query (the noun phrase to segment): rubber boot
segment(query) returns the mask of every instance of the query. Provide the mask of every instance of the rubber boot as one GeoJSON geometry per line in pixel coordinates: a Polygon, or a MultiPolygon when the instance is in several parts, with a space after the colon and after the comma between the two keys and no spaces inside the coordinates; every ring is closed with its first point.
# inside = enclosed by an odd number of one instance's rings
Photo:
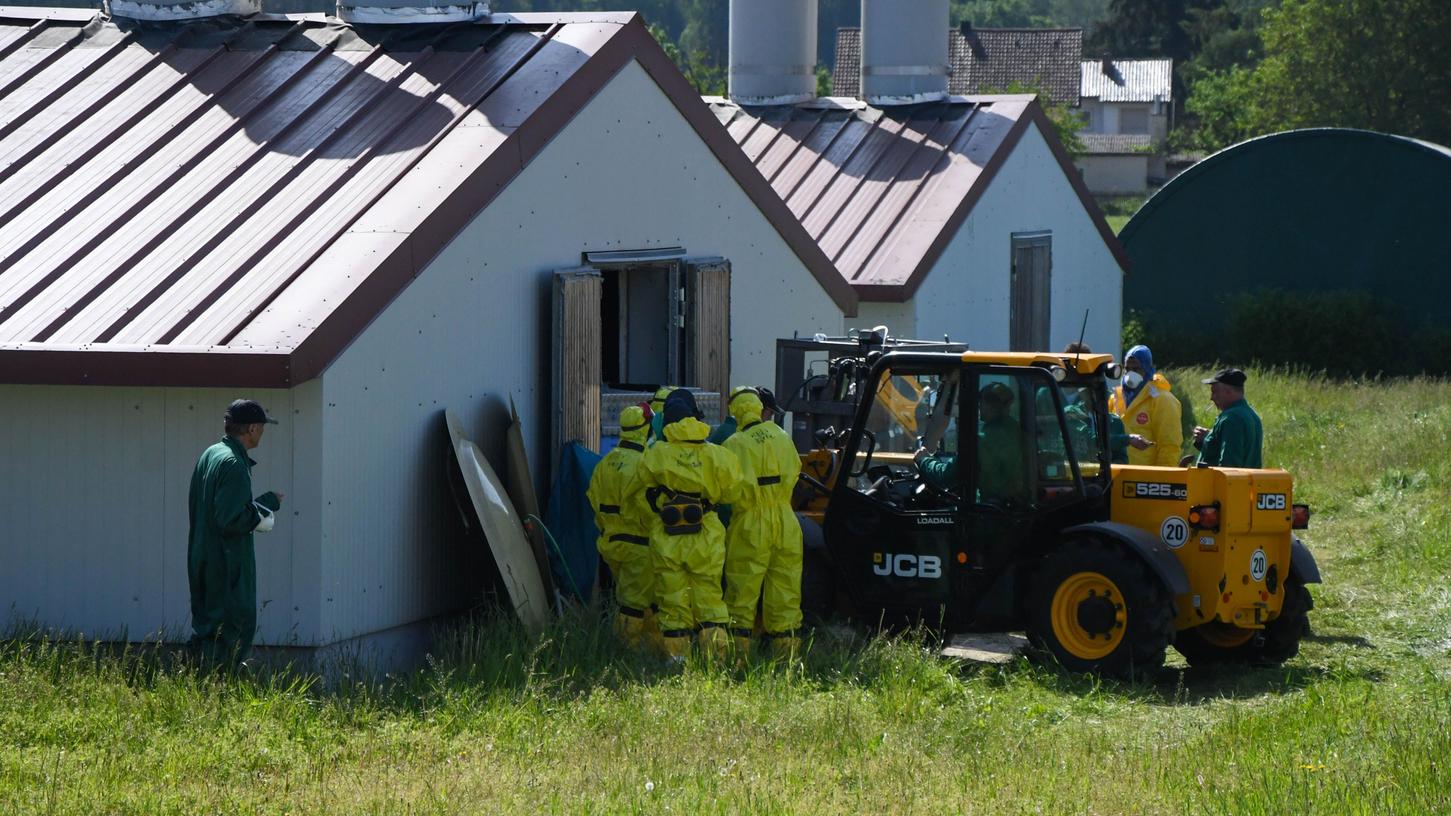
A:
{"type": "Polygon", "coordinates": [[[702,627],[697,636],[698,642],[702,654],[710,666],[715,667],[724,666],[729,657],[731,646],[731,639],[725,628],[718,625],[702,627]]]}
{"type": "Polygon", "coordinates": [[[621,612],[616,615],[614,623],[614,630],[617,637],[631,649],[640,649],[645,643],[644,618],[621,612]]]}
{"type": "Polygon", "coordinates": [[[771,641],[772,653],[772,658],[776,660],[783,660],[789,662],[795,662],[799,660],[801,649],[801,638],[794,633],[773,636],[771,641]]]}
{"type": "Polygon", "coordinates": [[[690,651],[692,641],[688,630],[675,630],[668,632],[664,632],[661,639],[664,655],[672,662],[679,663],[684,662],[690,651]]]}
{"type": "Polygon", "coordinates": [[[749,663],[753,644],[750,630],[740,629],[731,629],[732,650],[735,656],[735,661],[737,668],[743,669],[747,667],[749,663]]]}
{"type": "Polygon", "coordinates": [[[662,636],[658,617],[654,609],[645,609],[643,623],[643,638],[646,649],[665,656],[666,651],[662,636]]]}

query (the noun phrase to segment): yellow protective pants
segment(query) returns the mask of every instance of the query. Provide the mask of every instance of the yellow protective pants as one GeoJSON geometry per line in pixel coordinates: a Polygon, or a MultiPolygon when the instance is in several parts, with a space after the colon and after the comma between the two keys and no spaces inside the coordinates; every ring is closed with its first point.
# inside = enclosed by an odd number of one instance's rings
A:
{"type": "Polygon", "coordinates": [[[642,536],[618,533],[600,539],[597,545],[601,556],[614,576],[616,601],[620,607],[628,613],[645,613],[654,602],[655,579],[649,539],[642,536]]]}
{"type": "Polygon", "coordinates": [[[782,634],[796,631],[801,625],[802,534],[800,525],[789,504],[774,503],[744,510],[736,509],[729,532],[725,563],[726,599],[732,631],[753,630],[758,601],[761,605],[764,629],[769,634],[782,634]]]}
{"type": "Polygon", "coordinates": [[[693,632],[699,624],[708,623],[724,626],[728,621],[728,613],[723,599],[721,583],[725,552],[725,531],[715,513],[706,514],[701,532],[694,534],[671,536],[658,529],[653,533],[651,551],[655,568],[657,613],[661,632],[666,638],[683,636],[675,633],[693,632]]]}

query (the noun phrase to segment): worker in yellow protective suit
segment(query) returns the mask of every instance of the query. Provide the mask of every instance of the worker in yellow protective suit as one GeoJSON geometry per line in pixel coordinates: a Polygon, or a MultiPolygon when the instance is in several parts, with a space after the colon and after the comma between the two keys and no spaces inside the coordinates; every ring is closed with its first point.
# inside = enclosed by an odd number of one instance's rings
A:
{"type": "Polygon", "coordinates": [[[702,652],[714,660],[723,660],[731,644],[726,629],[729,620],[721,585],[725,554],[725,531],[714,509],[719,503],[736,499],[742,475],[736,457],[724,448],[705,443],[710,433],[689,391],[677,390],[664,402],[664,438],[645,452],[637,476],[658,519],[651,536],[651,552],[655,569],[657,614],[666,653],[674,659],[683,659],[689,649],[691,634],[697,631],[702,652]]]}
{"type": "Polygon", "coordinates": [[[587,493],[600,533],[596,547],[615,578],[615,593],[618,609],[614,627],[617,634],[632,647],[641,647],[653,626],[651,608],[654,598],[654,576],[649,537],[655,518],[636,482],[637,472],[651,428],[640,405],[622,408],[619,416],[620,442],[596,465],[587,493]]]}
{"type": "Polygon", "coordinates": [[[754,389],[736,389],[727,406],[739,429],[723,443],[741,462],[743,481],[728,530],[725,568],[727,604],[735,646],[742,657],[749,654],[758,601],[762,608],[763,628],[777,656],[794,656],[799,650],[799,628],[801,624],[802,530],[790,503],[801,467],[800,457],[788,434],[778,426],[762,420],[763,402],[754,389]]]}
{"type": "Polygon", "coordinates": [[[1109,410],[1121,418],[1129,435],[1128,464],[1135,465],[1178,467],[1183,437],[1181,421],[1182,408],[1178,399],[1172,394],[1169,382],[1155,370],[1150,350],[1144,345],[1132,347],[1125,356],[1123,383],[1110,394],[1109,410]]]}

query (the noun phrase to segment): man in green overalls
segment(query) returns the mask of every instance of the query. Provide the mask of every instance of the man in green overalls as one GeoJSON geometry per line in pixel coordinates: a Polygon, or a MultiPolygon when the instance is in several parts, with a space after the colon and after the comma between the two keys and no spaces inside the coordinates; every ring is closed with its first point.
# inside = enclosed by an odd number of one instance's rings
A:
{"type": "Polygon", "coordinates": [[[1221,411],[1211,429],[1196,427],[1194,431],[1194,444],[1201,452],[1196,463],[1200,466],[1244,468],[1262,468],[1263,429],[1260,418],[1244,398],[1245,373],[1237,369],[1224,369],[1202,382],[1211,386],[1211,400],[1221,411]]]}
{"type": "Polygon", "coordinates": [[[259,445],[267,424],[276,424],[254,400],[236,400],[229,407],[225,416],[225,437],[202,453],[195,467],[190,484],[188,569],[193,629],[192,643],[209,666],[232,670],[240,666],[250,653],[256,628],[256,569],[252,533],[271,531],[283,494],[270,492],[253,499],[250,469],[256,464],[246,453],[259,445]]]}

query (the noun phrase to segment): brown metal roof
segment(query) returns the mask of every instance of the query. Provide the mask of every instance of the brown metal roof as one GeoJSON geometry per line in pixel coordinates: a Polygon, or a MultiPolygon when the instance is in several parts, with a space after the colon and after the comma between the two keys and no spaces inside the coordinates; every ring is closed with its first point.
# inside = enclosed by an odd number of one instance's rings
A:
{"type": "Polygon", "coordinates": [[[634,14],[499,15],[479,23],[354,28],[323,16],[216,18],[183,24],[122,24],[72,11],[7,8],[0,15],[0,382],[284,386],[315,377],[625,63],[638,60],[845,311],[854,312],[855,295],[710,114],[634,14]]]}
{"type": "Polygon", "coordinates": [[[717,117],[864,301],[905,301],[913,295],[1030,124],[1037,125],[1100,234],[1123,268],[1128,269],[1123,251],[1032,95],[959,97],[939,103],[879,109],[837,100],[820,100],[806,105],[744,108],[722,99],[711,100],[717,117]]]}
{"type": "MultiPolygon", "coordinates": [[[[1082,43],[1082,29],[1047,29],[959,28],[945,32],[949,42],[949,92],[958,96],[1003,92],[1015,84],[1040,89],[1056,104],[1077,105],[1079,101],[1082,43]]],[[[833,94],[837,96],[860,97],[861,34],[860,28],[840,28],[838,32],[836,58],[833,73],[833,94]]]]}

